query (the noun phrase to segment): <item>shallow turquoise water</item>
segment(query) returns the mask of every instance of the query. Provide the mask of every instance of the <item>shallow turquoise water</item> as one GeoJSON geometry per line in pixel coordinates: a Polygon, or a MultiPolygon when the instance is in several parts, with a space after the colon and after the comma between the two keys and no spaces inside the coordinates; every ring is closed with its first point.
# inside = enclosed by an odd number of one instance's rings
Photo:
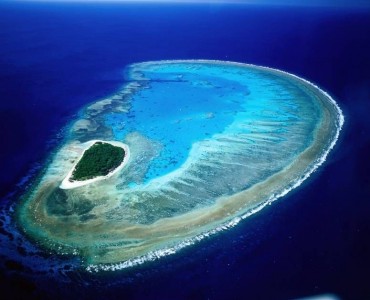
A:
{"type": "MultiPolygon", "coordinates": [[[[129,113],[112,113],[106,116],[105,122],[108,127],[112,128],[115,139],[123,141],[129,132],[137,132],[154,141],[159,142],[162,148],[159,155],[152,160],[145,175],[145,182],[164,175],[179,168],[186,160],[192,145],[196,142],[214,138],[216,134],[254,134],[247,141],[252,144],[262,142],[262,146],[267,143],[271,146],[278,146],[285,138],[283,133],[289,134],[291,126],[305,123],[301,129],[307,133],[307,143],[312,139],[311,135],[319,116],[314,104],[304,103],[300,107],[297,98],[305,98],[301,89],[276,76],[263,74],[255,70],[249,71],[244,68],[226,68],[212,65],[186,64],[175,63],[152,66],[147,69],[140,70],[141,78],[138,82],[142,85],[142,89],[130,97],[131,107],[129,113]],[[258,135],[262,135],[267,133],[275,139],[258,139],[258,135]],[[303,113],[307,118],[302,120],[303,113]],[[296,115],[302,109],[300,116],[296,115]]],[[[292,154],[300,151],[307,144],[300,142],[302,147],[296,147],[291,149],[292,154]]]]}

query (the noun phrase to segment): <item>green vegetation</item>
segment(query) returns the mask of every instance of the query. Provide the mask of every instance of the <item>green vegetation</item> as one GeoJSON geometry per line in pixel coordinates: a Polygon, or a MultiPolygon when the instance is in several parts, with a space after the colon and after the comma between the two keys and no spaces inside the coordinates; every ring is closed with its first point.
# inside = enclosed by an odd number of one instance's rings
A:
{"type": "Polygon", "coordinates": [[[69,181],[79,180],[80,181],[91,179],[100,176],[104,176],[119,166],[123,161],[125,154],[124,150],[120,147],[114,146],[108,143],[97,142],[84,152],[82,157],[76,166],[69,181]]]}

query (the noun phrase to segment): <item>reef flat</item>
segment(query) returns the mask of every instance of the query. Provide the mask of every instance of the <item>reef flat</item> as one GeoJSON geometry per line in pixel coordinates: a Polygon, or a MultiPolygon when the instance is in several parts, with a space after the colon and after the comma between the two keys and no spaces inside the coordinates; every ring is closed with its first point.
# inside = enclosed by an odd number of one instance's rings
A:
{"type": "Polygon", "coordinates": [[[113,270],[127,267],[170,254],[207,236],[235,225],[241,220],[297,187],[321,165],[336,142],[344,120],[341,110],[329,95],[306,80],[279,70],[239,63],[201,60],[148,62],[131,65],[127,71],[128,83],[113,96],[93,103],[84,110],[80,119],[75,121],[65,143],[57,152],[39,180],[19,204],[17,215],[19,223],[26,233],[44,247],[58,252],[79,255],[88,270],[113,270]],[[110,140],[124,143],[130,148],[130,158],[126,166],[105,180],[68,190],[59,187],[85,148],[84,143],[92,140],[110,140]]]}

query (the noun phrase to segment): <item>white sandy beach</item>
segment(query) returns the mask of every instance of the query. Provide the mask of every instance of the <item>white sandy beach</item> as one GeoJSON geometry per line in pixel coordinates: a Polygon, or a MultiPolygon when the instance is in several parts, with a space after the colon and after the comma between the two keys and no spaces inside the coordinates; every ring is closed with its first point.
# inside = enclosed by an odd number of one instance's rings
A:
{"type": "Polygon", "coordinates": [[[122,169],[128,162],[130,157],[130,153],[128,145],[117,141],[92,140],[83,144],[85,149],[79,158],[68,173],[62,182],[59,187],[62,189],[71,189],[79,187],[93,183],[99,181],[104,180],[110,177],[122,169]],[[99,176],[92,179],[81,181],[76,181],[70,182],[70,178],[77,164],[83,156],[86,150],[90,148],[90,147],[97,142],[108,143],[114,146],[120,147],[124,149],[125,153],[124,159],[120,165],[115,169],[111,172],[104,176],[99,176]]]}

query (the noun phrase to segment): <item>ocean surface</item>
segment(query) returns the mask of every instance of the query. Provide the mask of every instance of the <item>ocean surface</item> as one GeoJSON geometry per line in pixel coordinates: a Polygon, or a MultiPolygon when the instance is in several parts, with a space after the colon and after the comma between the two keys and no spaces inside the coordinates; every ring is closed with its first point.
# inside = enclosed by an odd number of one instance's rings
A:
{"type": "MultiPolygon", "coordinates": [[[[30,297],[103,297],[135,299],[220,299],[230,298],[267,299],[289,299],[322,294],[331,294],[343,299],[365,299],[370,297],[370,237],[370,159],[370,124],[366,116],[370,110],[370,11],[336,9],[267,7],[232,5],[156,5],[4,3],[0,4],[0,193],[1,200],[0,229],[0,285],[2,291],[30,297]],[[78,263],[74,257],[60,257],[39,248],[19,232],[13,218],[15,205],[68,132],[71,121],[79,117],[83,108],[95,101],[113,94],[122,87],[125,66],[133,63],[164,59],[211,59],[244,62],[285,70],[314,82],[333,96],[344,111],[346,122],[339,141],[323,166],[299,188],[228,230],[208,238],[171,256],[133,268],[114,273],[94,274],[76,270],[78,263]]],[[[220,123],[197,134],[211,133],[220,123]]],[[[171,171],[166,164],[162,172],[171,171]]],[[[199,107],[202,113],[208,108],[199,107]]]]}

